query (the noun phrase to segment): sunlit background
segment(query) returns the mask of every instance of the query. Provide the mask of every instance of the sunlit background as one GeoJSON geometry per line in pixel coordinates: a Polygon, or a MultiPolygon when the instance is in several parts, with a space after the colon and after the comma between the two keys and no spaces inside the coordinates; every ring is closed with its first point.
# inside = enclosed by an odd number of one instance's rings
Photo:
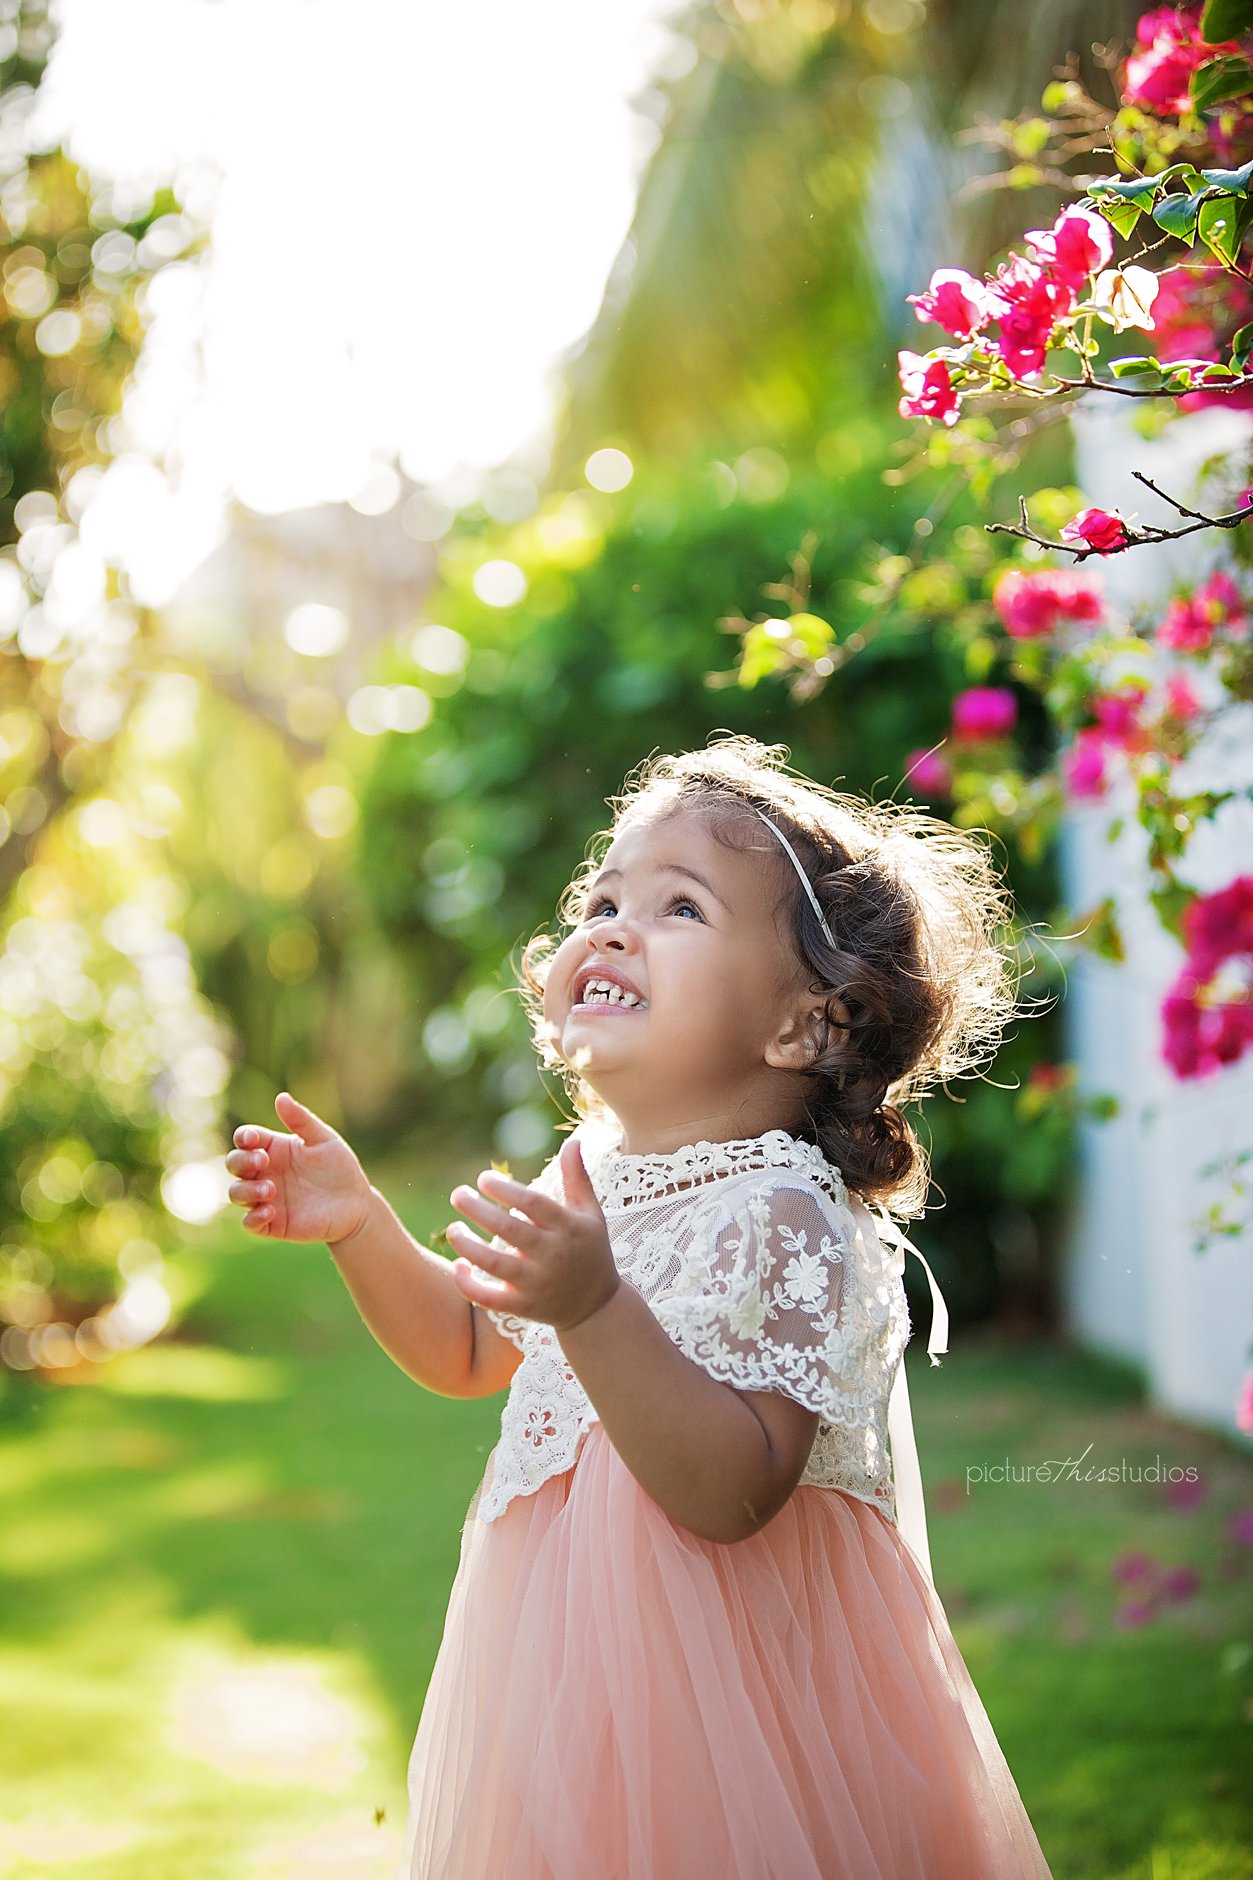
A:
{"type": "MultiPolygon", "coordinates": [[[[1025,158],[1013,190],[997,184],[1005,149],[966,133],[1030,111],[1068,50],[1099,87],[1094,43],[1129,44],[1138,8],[1110,0],[1024,9],[1013,0],[491,0],[62,0],[0,0],[0,1496],[0,1875],[183,1880],[390,1876],[403,1814],[403,1763],[437,1644],[465,1506],[496,1432],[500,1406],[421,1393],[371,1343],[324,1251],[249,1239],[227,1199],[230,1133],[289,1089],[344,1133],[419,1238],[447,1224],[449,1188],[495,1158],[529,1178],[555,1146],[567,1099],[538,1066],[516,987],[521,944],[543,928],[626,774],[654,749],[692,748],[723,726],[780,742],[819,781],[928,800],[917,758],[944,745],[955,695],[995,673],[986,601],[999,552],[940,430],[901,422],[895,351],[923,343],[907,300],[939,265],[983,268],[1058,202],[1025,158]]],[[[1253,1530],[1231,1511],[1248,1471],[1228,1442],[1233,1383],[1215,1362],[1186,1406],[1126,1310],[1141,1271],[1121,1205],[1134,1145],[1076,1098],[1078,1077],[1106,1088],[1058,994],[1108,991],[1050,939],[1031,959],[1039,1015],[1009,1038],[992,1079],[934,1107],[928,1131],[945,1198],[924,1232],[955,1326],[953,1362],[912,1382],[944,1596],[1043,1843],[1080,1880],[1238,1880],[1236,1755],[1248,1663],[1231,1642],[1253,1530]],[[965,1496],[962,1471],[1027,1434],[1061,1455],[1093,1439],[1205,1467],[1194,1499],[1085,1501],[1064,1537],[1047,1500],[965,1496]],[[1127,1638],[1117,1572],[1152,1554],[1180,1573],[1179,1615],[1127,1638]],[[1164,1766],[1151,1726],[1167,1690],[1195,1751],[1164,1766]],[[1213,1862],[1188,1864],[1199,1820],[1213,1821],[1213,1862]]],[[[954,803],[933,766],[932,807],[995,830],[1026,927],[1054,935],[1095,836],[1079,817],[1059,836],[1021,777],[989,760],[976,797],[954,803]]],[[[1059,423],[1005,450],[990,484],[1000,514],[1028,487],[1074,507],[1072,439],[1059,423]]],[[[1044,763],[1051,729],[1024,694],[1022,748],[1044,763]]]]}

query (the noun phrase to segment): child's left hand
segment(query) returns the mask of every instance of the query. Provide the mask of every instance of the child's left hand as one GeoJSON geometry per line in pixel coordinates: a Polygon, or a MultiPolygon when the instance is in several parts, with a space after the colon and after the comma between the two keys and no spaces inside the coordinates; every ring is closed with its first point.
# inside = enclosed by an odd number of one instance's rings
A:
{"type": "Polygon", "coordinates": [[[449,1244],[460,1256],[452,1266],[457,1287],[470,1302],[522,1318],[550,1323],[558,1332],[571,1329],[608,1302],[621,1284],[604,1216],[583,1162],[579,1141],[569,1137],[560,1150],[559,1164],[568,1200],[565,1204],[489,1168],[477,1178],[482,1194],[464,1185],[452,1190],[450,1200],[468,1219],[509,1243],[507,1248],[491,1248],[460,1221],[445,1229],[449,1244]],[[501,1284],[488,1284],[482,1275],[491,1273],[501,1284]]]}

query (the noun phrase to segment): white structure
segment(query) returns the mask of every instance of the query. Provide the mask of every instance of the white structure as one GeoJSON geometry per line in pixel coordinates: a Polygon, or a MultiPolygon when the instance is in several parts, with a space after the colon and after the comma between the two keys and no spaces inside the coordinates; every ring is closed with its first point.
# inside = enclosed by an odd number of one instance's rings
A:
{"type": "MultiPolygon", "coordinates": [[[[1203,1080],[1179,1082],[1160,1058],[1160,1001],[1184,957],[1147,902],[1148,873],[1131,791],[1124,785],[1071,817],[1064,845],[1067,899],[1081,913],[1113,894],[1126,944],[1126,960],[1114,966],[1082,950],[1071,967],[1066,1003],[1071,1050],[1087,1093],[1111,1093],[1121,1104],[1117,1119],[1083,1126],[1081,1191],[1064,1269],[1064,1306],[1069,1328],[1082,1342],[1141,1364],[1153,1399],[1164,1410],[1233,1434],[1240,1381],[1253,1364],[1253,1227],[1250,1196],[1236,1197],[1230,1175],[1204,1173],[1253,1145],[1253,1057],[1203,1080]],[[1244,1230],[1198,1251],[1199,1216],[1220,1199],[1244,1230]],[[1106,835],[1119,816],[1126,822],[1114,843],[1106,835]]],[[[1075,418],[1078,479],[1090,502],[1163,526],[1179,519],[1130,476],[1137,467],[1172,495],[1197,507],[1198,477],[1207,461],[1234,449],[1236,464],[1247,463],[1253,427],[1249,414],[1210,409],[1176,420],[1152,443],[1138,438],[1130,422],[1131,403],[1107,397],[1089,399],[1075,418]]],[[[1199,582],[1224,560],[1225,539],[1207,530],[1180,542],[1134,550],[1098,564],[1112,608],[1132,615],[1146,605],[1162,611],[1175,581],[1199,582]]],[[[1247,799],[1226,804],[1190,841],[1179,872],[1189,884],[1210,892],[1253,870],[1253,805],[1247,799]]],[[[1182,771],[1189,788],[1241,788],[1253,783],[1253,705],[1230,705],[1182,771]]],[[[1253,1192],[1253,1163],[1241,1176],[1253,1192]]]]}

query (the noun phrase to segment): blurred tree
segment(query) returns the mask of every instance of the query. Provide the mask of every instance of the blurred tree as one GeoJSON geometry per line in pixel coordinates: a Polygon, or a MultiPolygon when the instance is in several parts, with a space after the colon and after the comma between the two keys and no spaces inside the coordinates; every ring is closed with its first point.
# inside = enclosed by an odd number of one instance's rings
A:
{"type": "Polygon", "coordinates": [[[159,1243],[162,1201],[192,1219],[203,1201],[183,1167],[210,1147],[227,1070],[226,1038],[199,996],[177,925],[183,896],[155,841],[160,803],[124,807],[105,788],[118,744],[155,661],[153,631],[77,528],[92,489],[114,452],[116,415],[143,336],[145,292],[155,273],[194,247],[195,232],[168,190],[131,205],[87,176],[59,149],[40,148],[31,120],[53,33],[43,0],[0,0],[0,904],[0,1116],[6,1147],[0,1174],[0,1362],[19,1369],[74,1365],[153,1334],[169,1310],[159,1243]]]}

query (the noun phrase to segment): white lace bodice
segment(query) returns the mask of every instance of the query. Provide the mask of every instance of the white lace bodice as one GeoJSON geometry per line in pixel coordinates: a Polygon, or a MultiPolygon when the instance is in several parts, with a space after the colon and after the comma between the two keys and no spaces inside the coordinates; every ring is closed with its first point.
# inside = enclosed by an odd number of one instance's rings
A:
{"type": "MultiPolygon", "coordinates": [[[[699,1142],[667,1155],[626,1155],[616,1150],[617,1132],[605,1124],[583,1122],[577,1132],[593,1187],[604,1211],[616,1263],[682,1351],[717,1380],[748,1390],[780,1389],[821,1417],[801,1483],[837,1489],[874,1503],[891,1521],[897,1519],[888,1441],[888,1399],[910,1332],[901,1250],[883,1246],[867,1208],[847,1193],[842,1178],[817,1147],[776,1129],[758,1137],[719,1143],[699,1142]]],[[[488,1310],[489,1319],[525,1354],[511,1382],[489,1484],[479,1499],[477,1518],[491,1522],[515,1499],[572,1466],[588,1428],[598,1419],[550,1325],[488,1310]]],[[[555,1156],[531,1185],[561,1196],[561,1177],[555,1156]]]]}

